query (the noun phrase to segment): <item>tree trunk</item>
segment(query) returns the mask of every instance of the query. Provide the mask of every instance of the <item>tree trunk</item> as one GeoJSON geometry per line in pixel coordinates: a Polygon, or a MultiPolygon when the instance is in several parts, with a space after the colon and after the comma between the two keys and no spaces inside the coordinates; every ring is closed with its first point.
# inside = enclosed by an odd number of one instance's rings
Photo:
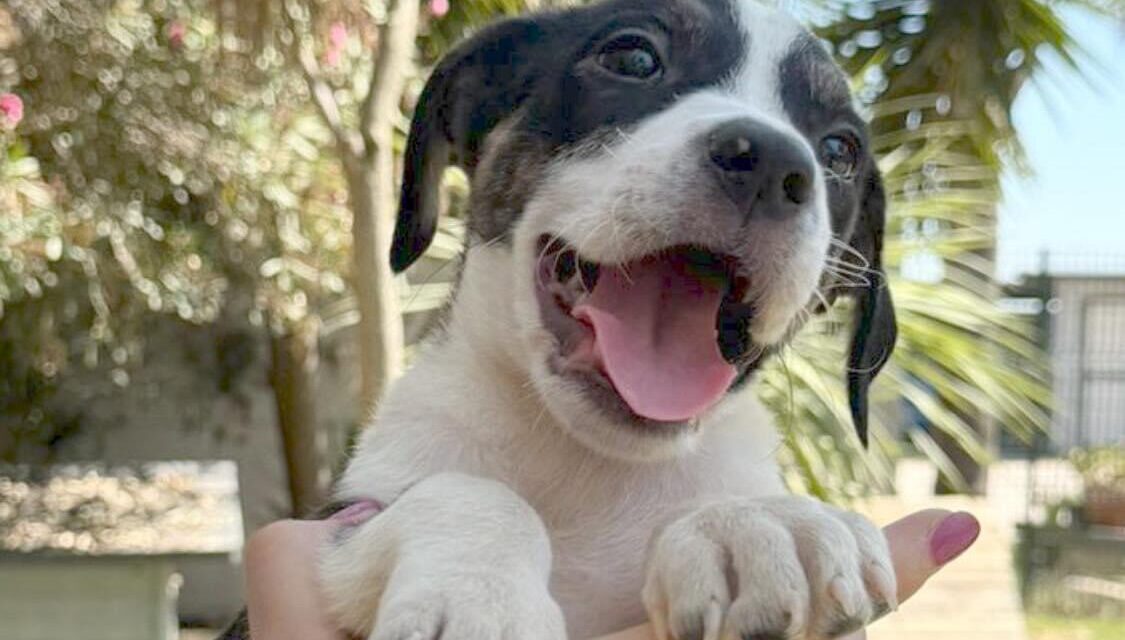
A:
{"type": "Polygon", "coordinates": [[[386,166],[364,170],[348,179],[353,213],[353,256],[354,282],[360,315],[358,327],[362,377],[361,404],[364,411],[370,411],[379,400],[387,384],[401,373],[404,354],[404,333],[398,296],[398,284],[389,262],[390,239],[393,233],[394,196],[387,198],[388,189],[384,184],[389,181],[393,190],[393,168],[388,172],[386,166]],[[389,177],[380,173],[392,173],[389,177]]]}
{"type": "Polygon", "coordinates": [[[289,333],[271,338],[271,382],[274,392],[292,507],[292,514],[298,517],[307,515],[320,506],[330,481],[331,471],[329,466],[327,435],[317,422],[315,381],[318,364],[318,331],[315,322],[304,322],[289,333]]]}
{"type": "Polygon", "coordinates": [[[398,283],[388,261],[394,226],[397,200],[393,143],[395,122],[398,117],[406,80],[410,73],[419,17],[419,0],[398,0],[390,3],[387,23],[380,29],[377,56],[369,93],[363,104],[361,131],[363,142],[361,155],[349,170],[348,181],[353,210],[353,253],[356,293],[361,316],[359,331],[362,365],[362,403],[368,411],[378,402],[387,384],[401,373],[404,356],[403,326],[398,296],[398,283]]]}

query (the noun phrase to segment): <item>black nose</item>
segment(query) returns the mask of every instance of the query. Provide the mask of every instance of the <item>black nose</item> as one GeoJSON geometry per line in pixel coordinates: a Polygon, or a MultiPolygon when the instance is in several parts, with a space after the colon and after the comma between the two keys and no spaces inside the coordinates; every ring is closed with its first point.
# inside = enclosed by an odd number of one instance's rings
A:
{"type": "Polygon", "coordinates": [[[741,119],[724,123],[708,135],[708,152],[710,161],[717,170],[720,184],[735,204],[747,215],[767,215],[774,218],[786,218],[797,214],[812,197],[813,188],[814,164],[809,152],[791,135],[784,134],[765,124],[751,119],[741,119]]]}

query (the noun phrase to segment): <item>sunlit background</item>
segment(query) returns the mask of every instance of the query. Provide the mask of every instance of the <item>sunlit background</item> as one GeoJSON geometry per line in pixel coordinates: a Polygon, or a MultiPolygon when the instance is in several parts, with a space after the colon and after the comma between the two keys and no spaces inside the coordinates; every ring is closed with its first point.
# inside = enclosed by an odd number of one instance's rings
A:
{"type": "MultiPolygon", "coordinates": [[[[498,16],[567,2],[523,0],[8,0],[0,6],[0,639],[209,637],[241,608],[240,550],[247,535],[271,520],[308,512],[321,503],[370,407],[404,366],[449,294],[463,237],[464,174],[447,175],[447,214],[428,257],[404,279],[390,275],[384,256],[403,135],[427,70],[462,35],[498,16]]],[[[883,523],[924,505],[972,510],[986,526],[980,543],[898,613],[873,627],[872,638],[1107,640],[1125,637],[1125,8],[1118,0],[785,0],[779,3],[813,27],[847,70],[873,131],[892,204],[886,257],[902,330],[897,355],[876,386],[872,447],[865,451],[851,432],[841,373],[849,302],[807,327],[762,376],[761,392],[786,437],[781,458],[792,489],[854,507],[883,523]]]]}
{"type": "Polygon", "coordinates": [[[1064,8],[1058,11],[1076,40],[1077,70],[1053,55],[1044,60],[1045,69],[1019,94],[1012,111],[1014,125],[1023,139],[1027,157],[1026,171],[1011,169],[1005,177],[998,238],[1000,275],[1007,281],[1044,268],[1044,256],[1060,269],[1067,269],[1066,262],[1081,262],[1071,268],[1121,274],[1125,226],[1121,206],[1112,205],[1125,199],[1125,182],[1119,178],[1125,165],[1125,128],[1121,114],[1125,113],[1125,40],[1121,24],[1080,9],[1064,8]]]}

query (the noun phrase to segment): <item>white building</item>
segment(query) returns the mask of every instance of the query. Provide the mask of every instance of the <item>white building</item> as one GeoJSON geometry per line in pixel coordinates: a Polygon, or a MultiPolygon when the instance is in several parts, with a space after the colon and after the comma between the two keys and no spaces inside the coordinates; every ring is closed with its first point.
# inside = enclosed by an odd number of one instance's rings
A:
{"type": "Polygon", "coordinates": [[[1125,444],[1125,276],[1052,275],[1050,279],[1050,298],[1046,306],[1050,317],[1050,353],[1054,395],[1052,441],[1058,451],[1063,452],[1074,447],[1117,446],[1125,444]]]}

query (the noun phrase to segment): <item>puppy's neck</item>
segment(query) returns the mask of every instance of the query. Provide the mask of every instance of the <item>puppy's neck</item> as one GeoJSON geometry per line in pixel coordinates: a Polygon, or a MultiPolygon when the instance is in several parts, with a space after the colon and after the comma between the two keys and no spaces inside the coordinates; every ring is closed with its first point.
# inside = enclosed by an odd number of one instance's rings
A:
{"type": "Polygon", "coordinates": [[[469,248],[444,337],[448,344],[438,346],[437,352],[452,349],[454,353],[434,353],[433,357],[439,357],[456,366],[462,365],[477,369],[486,369],[494,384],[503,385],[517,384],[530,390],[530,371],[526,341],[534,337],[522,335],[515,300],[520,297],[512,294],[519,281],[514,272],[510,250],[504,246],[479,245],[469,248]]]}

